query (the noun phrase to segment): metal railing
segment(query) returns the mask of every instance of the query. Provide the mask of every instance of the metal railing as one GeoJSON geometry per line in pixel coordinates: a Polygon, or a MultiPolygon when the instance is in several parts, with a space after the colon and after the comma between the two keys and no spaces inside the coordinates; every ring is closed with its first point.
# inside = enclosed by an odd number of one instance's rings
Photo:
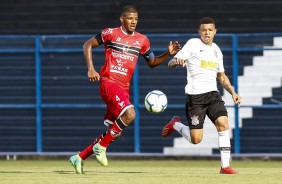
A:
{"type": "MultiPolygon", "coordinates": [[[[50,104],[42,103],[42,98],[41,89],[42,85],[41,72],[41,54],[55,52],[64,53],[83,53],[82,46],[78,48],[42,48],[42,40],[49,38],[79,38],[79,37],[87,39],[91,35],[54,35],[56,36],[48,35],[19,36],[8,35],[4,36],[0,36],[0,39],[11,39],[28,38],[34,40],[34,48],[21,48],[17,49],[0,47],[0,54],[5,53],[35,53],[35,75],[36,103],[34,104],[0,104],[0,108],[3,109],[30,108],[36,109],[36,151],[41,154],[42,150],[42,109],[45,108],[105,108],[105,104],[50,104]]],[[[239,38],[245,37],[246,38],[254,37],[258,39],[263,36],[268,36],[272,37],[277,36],[282,36],[282,33],[272,33],[270,34],[217,34],[217,38],[222,38],[226,37],[231,39],[231,43],[230,47],[221,47],[222,51],[232,53],[233,71],[233,79],[232,83],[236,91],[238,91],[238,54],[241,52],[247,52],[268,50],[267,48],[259,47],[254,48],[248,47],[239,47],[239,38]]],[[[140,153],[140,124],[139,119],[140,113],[139,109],[144,107],[144,105],[139,103],[140,94],[139,96],[138,75],[138,64],[133,79],[133,93],[134,105],[136,108],[136,119],[134,125],[135,148],[134,149],[135,153],[140,153]]],[[[232,106],[235,111],[235,134],[234,136],[235,154],[240,154],[240,139],[239,116],[238,106],[232,106]]],[[[193,34],[149,34],[148,37],[150,38],[165,37],[173,39],[196,37],[199,35],[193,34]]],[[[241,106],[241,108],[253,107],[262,108],[282,108],[282,104],[272,104],[274,105],[251,106],[241,106]]],[[[170,108],[183,108],[183,104],[170,104],[170,108]]],[[[156,47],[152,49],[155,51],[162,51],[165,49],[156,47]]],[[[95,50],[97,52],[103,52],[104,49],[100,48],[95,50]]],[[[282,48],[274,48],[277,49],[282,50],[282,48]]]]}

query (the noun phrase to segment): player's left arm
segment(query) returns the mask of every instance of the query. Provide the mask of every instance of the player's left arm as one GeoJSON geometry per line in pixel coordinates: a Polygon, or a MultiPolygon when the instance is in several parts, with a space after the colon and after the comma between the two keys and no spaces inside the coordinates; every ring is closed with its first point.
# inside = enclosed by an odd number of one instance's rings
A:
{"type": "Polygon", "coordinates": [[[151,68],[155,67],[161,64],[167,60],[170,56],[176,54],[181,48],[180,44],[176,41],[173,43],[172,42],[171,40],[168,46],[168,50],[159,56],[154,57],[150,58],[148,62],[147,63],[151,68]]]}
{"type": "Polygon", "coordinates": [[[229,79],[224,72],[218,72],[217,74],[217,78],[220,83],[224,88],[225,89],[231,94],[234,102],[240,106],[241,102],[241,98],[235,91],[231,84],[229,79]]]}

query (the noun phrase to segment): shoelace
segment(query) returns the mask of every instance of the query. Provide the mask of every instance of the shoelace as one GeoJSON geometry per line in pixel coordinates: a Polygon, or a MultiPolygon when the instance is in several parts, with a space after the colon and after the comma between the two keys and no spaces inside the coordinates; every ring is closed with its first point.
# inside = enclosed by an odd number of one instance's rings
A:
{"type": "Polygon", "coordinates": [[[102,149],[95,148],[95,152],[97,156],[98,154],[100,157],[100,153],[101,154],[106,151],[102,149]]]}

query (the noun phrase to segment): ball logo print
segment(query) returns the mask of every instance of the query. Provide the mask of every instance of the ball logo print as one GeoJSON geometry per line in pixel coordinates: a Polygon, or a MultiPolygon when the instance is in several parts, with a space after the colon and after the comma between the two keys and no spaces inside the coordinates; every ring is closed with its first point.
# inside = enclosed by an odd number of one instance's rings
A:
{"type": "Polygon", "coordinates": [[[161,91],[157,90],[153,90],[146,95],[145,100],[145,106],[148,111],[154,114],[157,114],[163,112],[167,107],[167,98],[165,94],[161,91]]]}

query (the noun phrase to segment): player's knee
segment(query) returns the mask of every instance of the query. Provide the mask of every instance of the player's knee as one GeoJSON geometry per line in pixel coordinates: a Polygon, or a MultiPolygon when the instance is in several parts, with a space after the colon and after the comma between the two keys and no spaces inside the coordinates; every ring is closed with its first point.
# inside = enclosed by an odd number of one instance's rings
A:
{"type": "Polygon", "coordinates": [[[225,130],[229,130],[228,118],[224,116],[223,116],[219,117],[219,118],[215,120],[215,125],[217,129],[218,132],[225,131],[225,130]]]}
{"type": "Polygon", "coordinates": [[[216,129],[217,127],[218,132],[229,130],[229,128],[228,123],[222,123],[216,126],[216,129]]]}
{"type": "Polygon", "coordinates": [[[193,144],[197,144],[201,142],[202,140],[202,138],[200,137],[191,137],[191,143],[193,144]]]}
{"type": "Polygon", "coordinates": [[[122,116],[122,119],[127,122],[129,123],[133,122],[136,116],[136,114],[133,108],[129,108],[129,110],[128,108],[122,116]]]}
{"type": "Polygon", "coordinates": [[[192,129],[190,130],[191,142],[193,144],[197,144],[201,142],[203,138],[203,129],[192,129]]]}
{"type": "Polygon", "coordinates": [[[133,110],[131,111],[128,113],[127,113],[126,117],[129,121],[133,121],[135,119],[136,115],[135,111],[133,110]]]}

